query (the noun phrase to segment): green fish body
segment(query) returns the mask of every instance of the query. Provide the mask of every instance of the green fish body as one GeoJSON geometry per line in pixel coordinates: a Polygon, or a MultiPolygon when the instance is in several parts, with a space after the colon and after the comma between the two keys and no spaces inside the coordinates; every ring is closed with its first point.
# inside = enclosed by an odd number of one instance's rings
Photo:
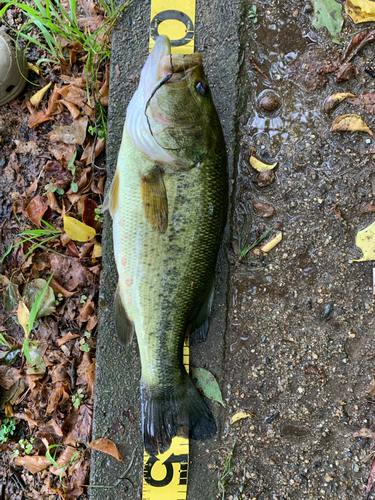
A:
{"type": "Polygon", "coordinates": [[[143,437],[146,451],[151,454],[166,451],[179,427],[188,427],[192,438],[207,439],[215,434],[216,426],[212,415],[183,367],[182,355],[185,336],[198,328],[206,332],[213,294],[215,265],[225,223],[227,208],[227,164],[224,140],[219,121],[202,68],[201,55],[170,55],[170,43],[168,37],[160,36],[142,71],[140,85],[128,108],[116,174],[105,203],[110,209],[113,219],[114,250],[119,279],[115,303],[115,321],[120,340],[129,345],[135,330],[138,341],[142,368],[141,391],[143,437]]]}

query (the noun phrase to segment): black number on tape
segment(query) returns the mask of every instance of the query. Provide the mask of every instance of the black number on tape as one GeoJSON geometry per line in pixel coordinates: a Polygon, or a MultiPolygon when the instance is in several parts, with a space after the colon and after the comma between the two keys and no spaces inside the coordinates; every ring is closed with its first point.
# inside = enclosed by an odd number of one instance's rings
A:
{"type": "Polygon", "coordinates": [[[173,477],[173,463],[180,463],[180,475],[184,476],[180,478],[180,484],[187,484],[187,463],[188,455],[175,455],[173,454],[162,463],[165,467],[165,476],[163,479],[157,480],[153,478],[151,472],[154,465],[159,459],[154,456],[150,456],[144,467],[144,479],[150,486],[155,487],[163,487],[168,485],[172,481],[173,477]]]}
{"type": "Polygon", "coordinates": [[[187,44],[193,39],[194,33],[194,26],[192,21],[188,15],[182,12],[177,10],[172,9],[160,12],[153,18],[150,25],[151,35],[154,42],[159,35],[159,25],[163,22],[167,20],[176,20],[181,22],[185,25],[186,29],[186,33],[184,37],[176,40],[171,40],[171,47],[177,47],[182,46],[187,44]]]}

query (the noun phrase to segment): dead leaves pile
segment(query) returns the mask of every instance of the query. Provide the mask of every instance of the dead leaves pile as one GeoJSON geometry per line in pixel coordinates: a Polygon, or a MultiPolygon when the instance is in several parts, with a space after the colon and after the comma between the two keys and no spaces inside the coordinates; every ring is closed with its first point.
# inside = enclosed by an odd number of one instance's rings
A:
{"type": "MultiPolygon", "coordinates": [[[[14,216],[1,228],[16,235],[0,276],[5,308],[0,311],[0,420],[11,419],[16,427],[15,433],[0,441],[0,453],[7,458],[9,479],[20,465],[36,477],[27,475],[26,488],[30,497],[35,498],[57,495],[66,500],[74,500],[83,493],[90,467],[90,449],[96,449],[122,460],[114,443],[108,439],[91,440],[94,385],[98,290],[101,265],[101,235],[103,218],[101,214],[105,180],[102,154],[106,139],[95,135],[95,98],[86,94],[85,61],[79,45],[65,45],[62,39],[62,46],[70,53],[70,60],[61,63],[61,67],[49,67],[49,74],[54,75],[54,83],[43,84],[40,76],[41,90],[11,104],[17,113],[29,113],[30,142],[19,141],[5,173],[11,180],[15,171],[18,176],[12,193],[14,216]],[[37,178],[28,187],[24,184],[17,165],[18,153],[42,154],[43,165],[37,178]],[[41,289],[51,276],[50,287],[33,325],[29,325],[30,311],[41,289]],[[25,357],[25,345],[29,347],[29,358],[25,357]],[[26,451],[24,441],[30,445],[26,451]]],[[[83,0],[79,21],[85,29],[96,30],[104,22],[103,12],[90,0],[83,0]]],[[[102,106],[108,105],[109,69],[104,63],[98,73],[98,81],[92,83],[99,91],[102,106]]]]}

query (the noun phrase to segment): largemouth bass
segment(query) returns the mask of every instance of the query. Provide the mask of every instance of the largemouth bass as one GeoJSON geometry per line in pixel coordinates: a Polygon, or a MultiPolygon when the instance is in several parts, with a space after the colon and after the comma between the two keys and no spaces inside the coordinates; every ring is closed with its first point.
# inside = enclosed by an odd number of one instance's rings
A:
{"type": "Polygon", "coordinates": [[[115,323],[120,340],[126,345],[130,344],[135,330],[138,340],[142,370],[141,384],[142,430],[145,449],[150,454],[167,451],[179,427],[188,427],[192,438],[202,440],[212,437],[216,431],[214,418],[184,368],[182,360],[183,345],[186,334],[199,329],[207,334],[209,316],[213,298],[215,265],[225,223],[227,208],[227,163],[225,145],[221,127],[204,73],[200,54],[182,55],[171,55],[170,40],[160,35],[141,73],[139,86],[128,107],[116,173],[103,207],[109,207],[113,220],[114,250],[119,279],[115,300],[115,323]]]}

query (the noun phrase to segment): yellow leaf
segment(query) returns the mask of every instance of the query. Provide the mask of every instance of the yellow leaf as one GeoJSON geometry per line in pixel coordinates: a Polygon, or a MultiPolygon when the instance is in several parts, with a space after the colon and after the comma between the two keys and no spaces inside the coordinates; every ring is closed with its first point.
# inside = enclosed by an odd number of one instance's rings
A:
{"type": "Polygon", "coordinates": [[[363,119],[357,114],[346,114],[337,118],[333,123],[330,132],[339,131],[347,131],[351,132],[358,131],[369,133],[372,137],[374,135],[363,119]]]}
{"type": "Polygon", "coordinates": [[[28,69],[32,70],[34,72],[40,76],[42,75],[42,72],[40,68],[39,68],[35,65],[29,62],[27,62],[27,65],[28,69]]]}
{"type": "Polygon", "coordinates": [[[375,21],[375,5],[374,1],[368,0],[346,0],[345,11],[351,18],[355,23],[360,23],[364,22],[375,21]]]}
{"type": "Polygon", "coordinates": [[[231,417],[231,424],[233,424],[238,421],[242,419],[243,419],[256,416],[256,415],[248,410],[244,410],[236,413],[231,417]]]}
{"type": "Polygon", "coordinates": [[[94,259],[98,259],[96,258],[102,257],[102,245],[100,243],[96,242],[95,243],[93,250],[92,257],[94,259]]]}
{"type": "Polygon", "coordinates": [[[263,163],[254,156],[253,157],[253,152],[255,148],[251,151],[250,161],[250,165],[259,172],[261,172],[267,170],[271,170],[275,168],[277,166],[278,162],[275,163],[271,165],[263,163]]]}
{"type": "Polygon", "coordinates": [[[52,84],[52,82],[50,82],[50,83],[34,94],[30,99],[31,104],[36,107],[38,106],[46,93],[52,84]]]}
{"type": "Polygon", "coordinates": [[[90,240],[95,237],[96,233],[95,229],[83,223],[72,217],[64,216],[64,230],[68,236],[70,238],[75,241],[86,242],[90,240]]]}
{"type": "Polygon", "coordinates": [[[282,233],[280,230],[272,239],[260,248],[261,251],[265,253],[266,253],[273,249],[276,245],[282,241],[282,233]]]}
{"type": "Polygon", "coordinates": [[[356,238],[356,246],[362,250],[363,254],[363,258],[355,260],[353,261],[359,262],[364,261],[375,260],[375,222],[369,226],[361,231],[358,232],[356,238]]]}
{"type": "Polygon", "coordinates": [[[324,103],[324,111],[328,113],[333,109],[341,102],[347,98],[350,97],[357,97],[353,94],[349,93],[335,93],[335,94],[328,96],[324,103]]]}
{"type": "Polygon", "coordinates": [[[26,335],[28,334],[27,332],[28,328],[30,312],[28,308],[23,300],[19,302],[17,314],[18,321],[20,324],[24,329],[26,335]]]}

